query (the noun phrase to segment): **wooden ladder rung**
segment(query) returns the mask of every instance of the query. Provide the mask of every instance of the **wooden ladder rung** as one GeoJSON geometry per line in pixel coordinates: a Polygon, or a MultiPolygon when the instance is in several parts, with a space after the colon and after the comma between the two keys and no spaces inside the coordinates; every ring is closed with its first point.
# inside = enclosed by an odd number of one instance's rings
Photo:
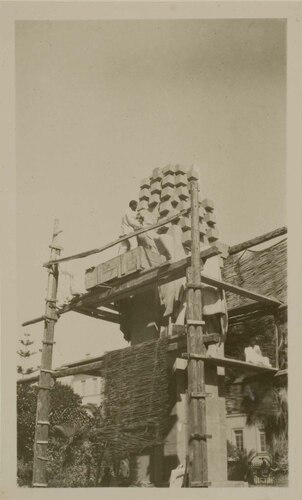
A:
{"type": "Polygon", "coordinates": [[[197,392],[191,392],[190,396],[191,398],[202,399],[209,397],[212,397],[212,394],[211,393],[197,392]]]}
{"type": "Polygon", "coordinates": [[[204,320],[192,319],[187,319],[187,326],[195,325],[196,326],[201,326],[205,325],[205,321],[204,320]]]}
{"type": "Polygon", "coordinates": [[[211,485],[211,482],[207,481],[201,482],[195,481],[190,483],[190,487],[207,487],[211,485]]]}
{"type": "Polygon", "coordinates": [[[192,439],[200,441],[202,440],[205,441],[208,439],[212,438],[212,435],[208,434],[205,434],[193,433],[190,435],[190,439],[192,439]]]}

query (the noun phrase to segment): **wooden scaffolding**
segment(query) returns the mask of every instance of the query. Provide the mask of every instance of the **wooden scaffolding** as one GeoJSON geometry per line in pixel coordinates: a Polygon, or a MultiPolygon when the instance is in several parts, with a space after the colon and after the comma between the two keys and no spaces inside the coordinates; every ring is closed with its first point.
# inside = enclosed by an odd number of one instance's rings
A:
{"type": "MultiPolygon", "coordinates": [[[[186,276],[187,292],[187,326],[177,327],[177,334],[169,338],[168,350],[187,359],[189,420],[189,435],[188,446],[193,459],[189,469],[189,487],[208,487],[206,413],[205,368],[206,363],[240,368],[243,372],[270,373],[278,376],[278,365],[274,368],[255,365],[234,359],[208,357],[206,345],[213,339],[210,334],[205,334],[203,328],[201,288],[205,284],[246,297],[257,303],[276,310],[282,306],[281,302],[272,297],[265,296],[221,280],[215,279],[202,272],[203,264],[208,258],[225,253],[233,254],[287,233],[285,227],[230,248],[220,243],[213,244],[210,248],[200,251],[198,187],[197,181],[190,181],[191,208],[155,224],[122,237],[102,247],[66,257],[59,256],[62,249],[58,244],[59,224],[55,221],[49,262],[43,264],[48,272],[48,279],[45,314],[23,323],[22,327],[44,321],[44,333],[42,342],[40,376],[30,375],[18,380],[18,383],[38,382],[38,394],[34,448],[33,487],[47,487],[46,471],[50,405],[50,391],[55,379],[80,373],[102,375],[102,356],[54,370],[52,364],[55,325],[61,315],[71,311],[118,324],[120,319],[115,303],[122,299],[186,276]],[[191,211],[191,256],[177,262],[162,264],[143,271],[136,275],[117,279],[107,287],[100,286],[74,299],[62,308],[57,308],[58,264],[65,261],[82,258],[102,251],[140,234],[160,227],[187,213],[191,211]]],[[[276,345],[278,345],[278,334],[276,330],[276,345]]],[[[237,312],[229,310],[229,316],[237,312]]]]}

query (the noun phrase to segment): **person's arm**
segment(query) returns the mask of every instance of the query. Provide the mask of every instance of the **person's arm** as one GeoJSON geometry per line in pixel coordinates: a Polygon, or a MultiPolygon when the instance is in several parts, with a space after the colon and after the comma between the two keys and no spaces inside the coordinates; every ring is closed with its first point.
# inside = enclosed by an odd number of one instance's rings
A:
{"type": "Polygon", "coordinates": [[[135,212],[133,212],[133,215],[129,213],[126,214],[126,220],[129,225],[135,230],[141,228],[141,225],[137,219],[136,216],[135,212]]]}

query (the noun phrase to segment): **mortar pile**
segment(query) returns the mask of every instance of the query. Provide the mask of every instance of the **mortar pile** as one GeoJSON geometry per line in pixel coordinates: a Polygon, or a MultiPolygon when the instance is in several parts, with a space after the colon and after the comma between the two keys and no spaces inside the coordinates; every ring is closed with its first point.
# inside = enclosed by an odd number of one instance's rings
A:
{"type": "Polygon", "coordinates": [[[165,338],[146,342],[124,349],[113,351],[105,354],[102,373],[104,378],[103,395],[103,425],[100,433],[102,440],[106,442],[106,452],[114,458],[120,458],[131,453],[135,454],[140,452],[145,448],[162,441],[168,417],[169,406],[168,385],[167,344],[165,338]]]}

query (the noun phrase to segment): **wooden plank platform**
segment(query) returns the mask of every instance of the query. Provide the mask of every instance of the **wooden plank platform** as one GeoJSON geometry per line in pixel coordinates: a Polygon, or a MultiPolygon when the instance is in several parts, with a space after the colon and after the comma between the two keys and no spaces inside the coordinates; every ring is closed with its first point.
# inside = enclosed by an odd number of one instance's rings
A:
{"type": "MultiPolygon", "coordinates": [[[[54,370],[52,376],[54,379],[82,373],[85,374],[93,374],[101,377],[103,360],[103,356],[98,356],[96,357],[87,359],[87,358],[80,360],[58,368],[54,370]]],[[[234,360],[227,358],[220,358],[206,357],[206,362],[227,367],[236,367],[244,369],[246,372],[259,373],[270,373],[276,376],[287,376],[287,370],[279,370],[275,368],[269,368],[251,364],[238,360],[234,360]]],[[[176,335],[178,336],[173,336],[168,339],[168,351],[171,355],[180,356],[182,351],[186,350],[186,335],[176,335]]],[[[39,376],[35,374],[31,374],[18,379],[16,383],[34,383],[38,381],[39,376]]],[[[186,358],[186,354],[184,353],[184,358],[186,358]]]]}
{"type": "MultiPolygon", "coordinates": [[[[188,257],[174,263],[165,263],[155,268],[151,268],[142,272],[137,276],[121,278],[109,288],[102,288],[91,291],[74,300],[69,304],[65,306],[60,310],[60,315],[71,310],[75,310],[79,307],[98,307],[120,300],[136,293],[145,291],[151,288],[170,282],[179,278],[184,277],[187,268],[190,264],[192,258],[188,257]]],[[[218,244],[213,246],[200,252],[200,258],[203,260],[220,254],[220,249],[218,244]]]]}
{"type": "MultiPolygon", "coordinates": [[[[138,276],[119,279],[117,282],[112,284],[111,288],[100,288],[89,292],[72,301],[60,310],[60,314],[80,308],[92,307],[94,308],[114,302],[118,301],[136,293],[140,293],[156,286],[159,286],[185,276],[186,268],[190,265],[191,259],[192,258],[188,257],[174,263],[165,263],[155,268],[151,268],[142,272],[138,276]]],[[[274,298],[267,297],[220,280],[211,277],[202,273],[201,279],[203,283],[247,297],[251,299],[271,306],[277,307],[282,304],[274,298]]],[[[204,260],[220,253],[219,245],[212,245],[214,246],[200,252],[200,258],[204,260]]]]}

